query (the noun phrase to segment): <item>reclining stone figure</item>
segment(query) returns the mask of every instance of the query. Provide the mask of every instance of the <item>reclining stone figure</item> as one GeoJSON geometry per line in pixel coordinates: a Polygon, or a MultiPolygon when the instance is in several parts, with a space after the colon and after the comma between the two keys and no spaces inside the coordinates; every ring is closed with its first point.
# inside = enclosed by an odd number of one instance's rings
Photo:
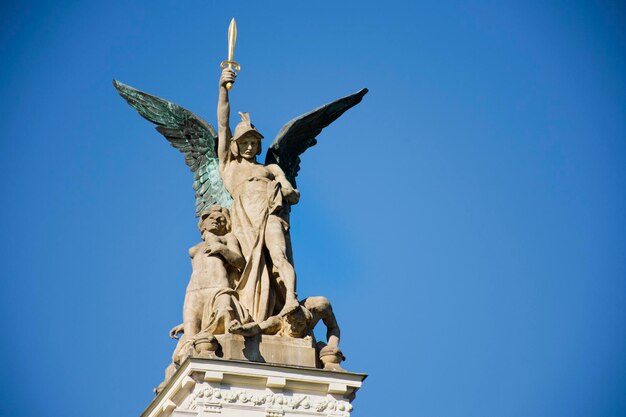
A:
{"type": "Polygon", "coordinates": [[[301,301],[298,307],[284,314],[275,315],[259,323],[253,322],[243,323],[232,321],[228,332],[248,337],[252,337],[261,334],[282,336],[296,338],[314,337],[313,330],[321,319],[327,328],[327,343],[318,342],[316,347],[318,351],[318,356],[324,369],[341,370],[339,363],[345,358],[338,346],[340,338],[340,330],[338,325],[329,300],[323,296],[307,297],[301,301]]]}

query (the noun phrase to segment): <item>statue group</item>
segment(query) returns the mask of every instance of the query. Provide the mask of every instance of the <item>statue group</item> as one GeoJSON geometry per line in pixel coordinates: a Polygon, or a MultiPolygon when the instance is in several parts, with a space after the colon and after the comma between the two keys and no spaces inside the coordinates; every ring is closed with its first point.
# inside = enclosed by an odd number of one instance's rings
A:
{"type": "Polygon", "coordinates": [[[316,138],[323,129],[360,101],[366,93],[366,89],[323,106],[290,121],[281,130],[267,152],[264,163],[258,163],[257,158],[261,153],[263,136],[252,123],[248,113],[239,113],[242,119],[231,132],[229,91],[238,76],[229,64],[223,68],[220,78],[217,111],[218,130],[191,112],[173,103],[138,90],[114,80],[114,86],[122,97],[145,118],[157,125],[156,129],[176,148],[184,154],[186,163],[193,173],[198,225],[202,240],[189,250],[192,270],[183,305],[183,322],[170,330],[170,336],[178,340],[165,380],[155,391],[159,392],[187,357],[214,357],[220,349],[219,336],[230,334],[248,338],[270,335],[285,338],[310,339],[317,352],[317,366],[325,369],[340,370],[339,364],[344,358],[339,346],[340,331],[329,300],[321,296],[298,299],[290,235],[290,207],[298,203],[300,196],[296,183],[301,153],[317,143],[316,138]],[[315,342],[313,329],[321,319],[327,329],[326,341],[315,342]]]}

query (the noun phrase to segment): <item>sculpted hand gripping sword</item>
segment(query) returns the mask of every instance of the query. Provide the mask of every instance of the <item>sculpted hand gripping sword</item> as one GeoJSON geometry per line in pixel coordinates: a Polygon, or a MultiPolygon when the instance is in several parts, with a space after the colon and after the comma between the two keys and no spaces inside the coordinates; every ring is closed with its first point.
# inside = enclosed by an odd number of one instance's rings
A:
{"type": "MultiPolygon", "coordinates": [[[[227,67],[235,70],[240,72],[240,65],[234,61],[234,51],[236,42],[237,34],[237,28],[235,19],[233,18],[230,23],[228,31],[228,60],[221,62],[220,67],[223,69],[227,67]]],[[[229,82],[226,85],[227,90],[231,90],[233,84],[229,82]]]]}

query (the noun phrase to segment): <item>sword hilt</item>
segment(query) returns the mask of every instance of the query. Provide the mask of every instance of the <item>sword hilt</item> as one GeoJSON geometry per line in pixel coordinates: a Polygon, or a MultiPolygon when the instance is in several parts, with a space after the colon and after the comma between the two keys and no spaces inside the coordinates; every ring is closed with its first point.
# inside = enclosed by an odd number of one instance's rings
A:
{"type": "MultiPolygon", "coordinates": [[[[220,66],[223,70],[227,67],[237,71],[240,71],[240,66],[237,62],[229,60],[228,60],[220,62],[220,66]]],[[[232,89],[232,83],[228,82],[226,86],[227,91],[232,89]]]]}

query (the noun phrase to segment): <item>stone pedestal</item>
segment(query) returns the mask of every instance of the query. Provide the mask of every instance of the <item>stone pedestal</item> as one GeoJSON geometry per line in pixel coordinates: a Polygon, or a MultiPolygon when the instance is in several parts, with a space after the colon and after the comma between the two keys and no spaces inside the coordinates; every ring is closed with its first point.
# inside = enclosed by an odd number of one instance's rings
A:
{"type": "Polygon", "coordinates": [[[235,360],[191,358],[184,362],[160,393],[142,414],[141,417],[211,417],[220,415],[226,417],[295,417],[316,416],[349,417],[352,409],[351,402],[367,375],[346,372],[330,371],[312,368],[269,364],[235,360]]]}
{"type": "Polygon", "coordinates": [[[266,335],[259,335],[254,337],[244,338],[243,336],[230,334],[215,335],[221,348],[214,354],[219,358],[226,359],[247,360],[257,362],[312,367],[316,367],[316,362],[317,354],[312,339],[309,337],[303,339],[266,335]]]}

